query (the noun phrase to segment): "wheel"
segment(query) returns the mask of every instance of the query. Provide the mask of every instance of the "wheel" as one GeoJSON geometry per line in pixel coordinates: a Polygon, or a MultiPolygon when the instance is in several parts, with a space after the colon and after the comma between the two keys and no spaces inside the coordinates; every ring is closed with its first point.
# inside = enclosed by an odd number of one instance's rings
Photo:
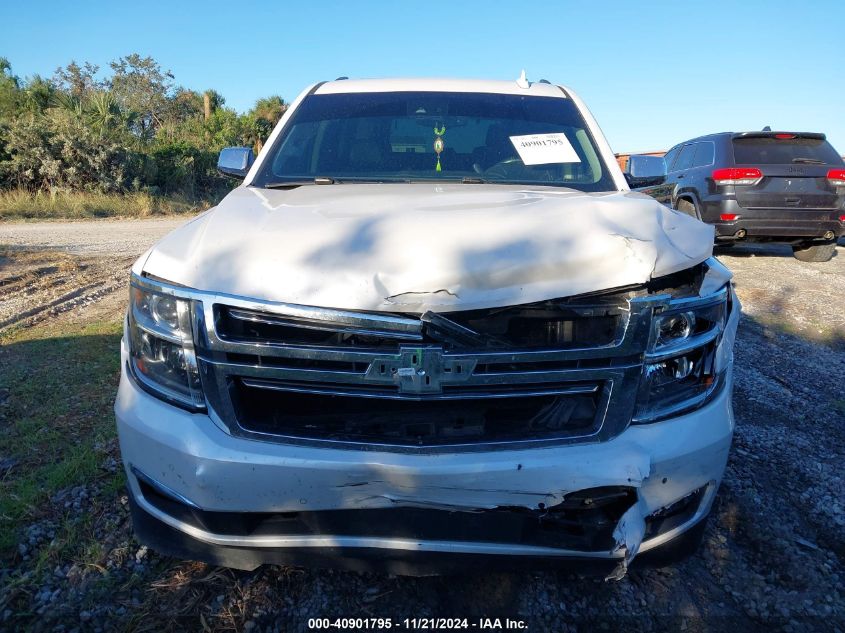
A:
{"type": "Polygon", "coordinates": [[[835,241],[820,243],[805,243],[792,246],[794,257],[800,261],[809,262],[825,262],[831,260],[835,252],[836,245],[835,241]]]}
{"type": "Polygon", "coordinates": [[[694,218],[699,219],[695,204],[689,200],[683,199],[677,200],[677,210],[682,213],[694,218]]]}

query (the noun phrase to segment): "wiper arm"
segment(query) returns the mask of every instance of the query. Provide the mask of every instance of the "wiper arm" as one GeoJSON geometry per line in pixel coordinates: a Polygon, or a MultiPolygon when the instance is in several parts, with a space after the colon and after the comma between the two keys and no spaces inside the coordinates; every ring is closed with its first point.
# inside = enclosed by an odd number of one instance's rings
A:
{"type": "Polygon", "coordinates": [[[480,177],[463,177],[461,181],[463,185],[464,184],[487,184],[491,181],[480,177]]]}
{"type": "Polygon", "coordinates": [[[825,161],[820,160],[811,158],[803,157],[797,157],[792,159],[792,163],[816,164],[822,165],[826,164],[825,161]]]}
{"type": "Polygon", "coordinates": [[[306,185],[330,185],[335,183],[334,179],[330,177],[317,177],[312,180],[292,181],[272,182],[264,184],[262,188],[271,189],[290,189],[306,185]]]}

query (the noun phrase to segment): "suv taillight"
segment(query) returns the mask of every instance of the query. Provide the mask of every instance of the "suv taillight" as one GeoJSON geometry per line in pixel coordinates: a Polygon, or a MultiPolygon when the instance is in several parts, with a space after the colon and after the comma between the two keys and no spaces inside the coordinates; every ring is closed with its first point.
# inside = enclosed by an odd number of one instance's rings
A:
{"type": "Polygon", "coordinates": [[[836,186],[845,186],[845,169],[830,169],[827,174],[827,178],[831,185],[836,186]]]}
{"type": "Polygon", "coordinates": [[[762,178],[762,173],[760,169],[756,168],[725,168],[721,169],[717,169],[712,172],[712,178],[717,186],[732,185],[754,185],[760,182],[762,178]]]}

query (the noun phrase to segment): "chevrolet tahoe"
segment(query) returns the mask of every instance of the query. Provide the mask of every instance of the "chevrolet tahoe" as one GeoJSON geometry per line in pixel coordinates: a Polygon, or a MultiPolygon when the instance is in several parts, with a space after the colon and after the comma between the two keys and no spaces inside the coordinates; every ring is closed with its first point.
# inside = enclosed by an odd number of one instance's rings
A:
{"type": "Polygon", "coordinates": [[[135,531],[140,541],[164,553],[246,570],[268,563],[385,567],[399,573],[436,572],[477,562],[575,567],[620,578],[632,562],[663,564],[696,549],[725,468],[735,422],[731,408],[733,345],[740,309],[728,270],[712,257],[713,228],[630,190],[599,127],[579,97],[569,88],[521,79],[517,82],[413,79],[329,81],[310,86],[294,101],[256,158],[244,147],[221,152],[219,170],[243,180],[221,203],[163,238],[134,264],[121,350],[122,372],[115,409],[135,531]]]}

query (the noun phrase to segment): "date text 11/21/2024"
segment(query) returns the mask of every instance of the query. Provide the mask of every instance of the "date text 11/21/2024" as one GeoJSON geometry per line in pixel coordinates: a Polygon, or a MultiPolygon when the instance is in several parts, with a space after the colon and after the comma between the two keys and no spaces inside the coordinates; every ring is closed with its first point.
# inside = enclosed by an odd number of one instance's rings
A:
{"type": "Polygon", "coordinates": [[[403,630],[486,630],[494,631],[513,630],[526,630],[529,626],[524,620],[505,618],[480,618],[476,619],[462,618],[406,618],[398,620],[374,617],[366,618],[354,618],[309,618],[308,623],[308,630],[364,630],[385,631],[394,629],[403,630]]]}

